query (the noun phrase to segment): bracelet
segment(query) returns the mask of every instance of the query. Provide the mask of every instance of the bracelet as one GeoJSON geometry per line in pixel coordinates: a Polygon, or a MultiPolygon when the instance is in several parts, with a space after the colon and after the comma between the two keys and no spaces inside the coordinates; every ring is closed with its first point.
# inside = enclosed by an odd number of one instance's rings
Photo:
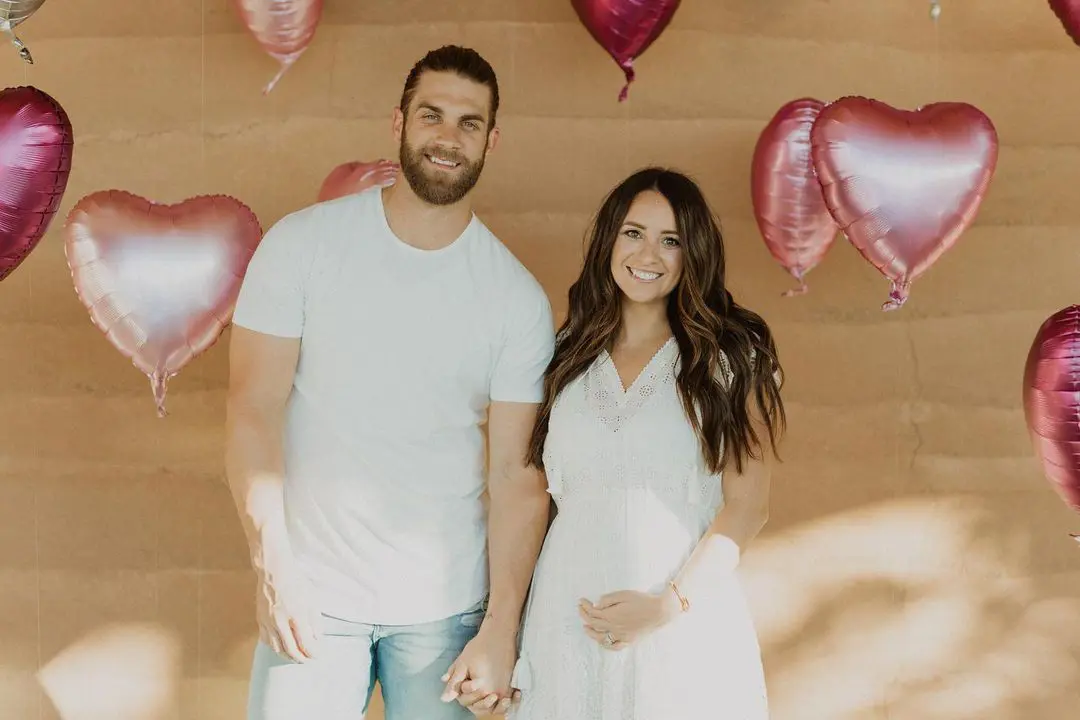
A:
{"type": "Polygon", "coordinates": [[[683,596],[675,582],[669,581],[669,585],[672,590],[679,601],[682,612],[687,612],[689,609],[689,601],[683,596]]]}

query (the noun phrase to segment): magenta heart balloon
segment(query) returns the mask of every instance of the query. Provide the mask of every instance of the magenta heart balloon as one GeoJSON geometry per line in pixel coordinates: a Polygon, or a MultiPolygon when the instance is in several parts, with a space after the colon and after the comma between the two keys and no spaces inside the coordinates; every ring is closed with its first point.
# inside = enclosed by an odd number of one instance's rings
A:
{"type": "Polygon", "coordinates": [[[1046,478],[1061,499],[1072,509],[1080,511],[1080,306],[1071,305],[1050,316],[1040,327],[1031,345],[1025,364],[1023,386],[1023,401],[1026,421],[1031,441],[1046,478]]]}
{"type": "Polygon", "coordinates": [[[1061,22],[1069,36],[1078,44],[1080,44],[1080,0],[1049,0],[1049,5],[1061,22]]]}
{"type": "Polygon", "coordinates": [[[72,128],[66,112],[51,96],[33,87],[25,86],[0,90],[0,281],[11,274],[40,242],[61,202],[69,177],[74,145],[72,128]]]}
{"type": "Polygon", "coordinates": [[[783,292],[784,297],[807,292],[805,275],[818,265],[834,242],[839,229],[827,207],[811,159],[810,135],[812,127],[824,105],[819,100],[804,98],[789,102],[780,108],[759,136],[754,152],[751,168],[751,197],[756,221],[766,245],[772,255],[799,283],[799,287],[783,292]]]}
{"type": "Polygon", "coordinates": [[[911,111],[896,109],[880,101],[849,96],[823,108],[811,132],[812,158],[829,210],[856,249],[891,281],[890,299],[883,305],[883,311],[898,309],[906,302],[912,283],[949,249],[973,222],[994,173],[998,155],[998,138],[991,120],[977,108],[963,103],[936,103],[911,111]]]}
{"type": "Polygon", "coordinates": [[[612,57],[624,72],[626,82],[619,96],[620,102],[627,98],[629,87],[635,77],[633,63],[656,39],[668,25],[680,4],[680,0],[572,0],[572,4],[579,18],[590,34],[612,57]]]}
{"type": "Polygon", "coordinates": [[[67,218],[65,250],[76,293],[110,343],[150,378],[159,416],[165,417],[166,381],[215,342],[231,318],[247,266],[262,236],[260,224],[249,207],[229,196],[198,196],[174,205],[157,204],[126,192],[113,190],[94,193],[82,198],[72,209],[67,218]]]}

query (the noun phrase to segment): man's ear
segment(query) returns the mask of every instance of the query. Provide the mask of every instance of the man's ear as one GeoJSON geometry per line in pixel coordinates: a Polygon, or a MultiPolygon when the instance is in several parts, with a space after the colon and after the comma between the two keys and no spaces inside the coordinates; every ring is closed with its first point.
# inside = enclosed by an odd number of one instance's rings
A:
{"type": "Polygon", "coordinates": [[[394,137],[396,143],[400,144],[404,128],[405,117],[400,108],[400,107],[395,106],[392,115],[392,129],[394,137]]]}
{"type": "Polygon", "coordinates": [[[489,133],[487,148],[485,154],[486,155],[493,151],[498,143],[500,136],[500,130],[498,126],[495,126],[489,133]]]}

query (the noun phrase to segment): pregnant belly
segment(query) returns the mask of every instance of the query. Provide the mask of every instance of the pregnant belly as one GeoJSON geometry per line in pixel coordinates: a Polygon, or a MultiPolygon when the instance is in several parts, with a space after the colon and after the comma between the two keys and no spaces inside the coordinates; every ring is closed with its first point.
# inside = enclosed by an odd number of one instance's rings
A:
{"type": "Polygon", "coordinates": [[[692,508],[667,506],[661,503],[615,503],[610,496],[604,503],[575,502],[560,510],[547,536],[537,568],[536,589],[537,600],[567,605],[575,612],[577,600],[583,598],[596,602],[604,594],[621,590],[654,592],[662,590],[683,564],[700,537],[700,520],[692,508]]]}

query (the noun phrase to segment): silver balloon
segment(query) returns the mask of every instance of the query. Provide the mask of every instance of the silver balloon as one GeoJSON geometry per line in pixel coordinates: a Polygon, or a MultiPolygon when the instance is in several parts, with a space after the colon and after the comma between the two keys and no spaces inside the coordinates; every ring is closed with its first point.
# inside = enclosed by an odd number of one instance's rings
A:
{"type": "Polygon", "coordinates": [[[0,0],[0,30],[8,35],[12,43],[18,50],[20,57],[29,64],[33,64],[33,59],[29,50],[21,40],[16,36],[14,29],[38,10],[46,0],[0,0]]]}

